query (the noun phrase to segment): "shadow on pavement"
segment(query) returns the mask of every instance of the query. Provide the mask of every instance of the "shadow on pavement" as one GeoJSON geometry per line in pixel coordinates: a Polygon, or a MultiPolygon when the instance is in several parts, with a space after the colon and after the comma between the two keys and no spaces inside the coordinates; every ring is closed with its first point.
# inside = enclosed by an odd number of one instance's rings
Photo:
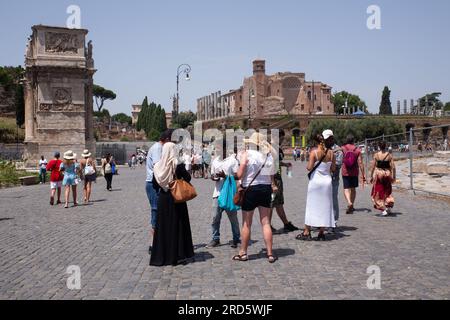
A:
{"type": "Polygon", "coordinates": [[[15,218],[0,218],[0,222],[5,221],[13,220],[15,218]]]}
{"type": "Polygon", "coordinates": [[[372,212],[372,209],[366,208],[357,208],[359,209],[354,209],[354,212],[366,212],[368,213],[372,212]]]}
{"type": "MultiPolygon", "coordinates": [[[[278,249],[273,249],[273,255],[279,258],[287,257],[288,256],[295,255],[295,250],[288,248],[276,248],[278,249]]],[[[257,254],[252,254],[248,256],[249,260],[267,259],[267,252],[266,250],[262,250],[257,254]]]]}

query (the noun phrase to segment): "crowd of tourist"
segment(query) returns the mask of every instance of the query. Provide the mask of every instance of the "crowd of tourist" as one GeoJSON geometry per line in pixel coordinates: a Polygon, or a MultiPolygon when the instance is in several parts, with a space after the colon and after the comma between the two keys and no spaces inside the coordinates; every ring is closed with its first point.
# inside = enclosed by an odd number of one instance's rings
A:
{"type": "MultiPolygon", "coordinates": [[[[46,184],[46,173],[50,171],[50,187],[51,191],[50,198],[50,206],[62,204],[61,198],[62,194],[62,189],[64,189],[64,208],[69,208],[70,193],[72,193],[73,205],[74,207],[78,206],[78,185],[83,183],[83,204],[89,204],[91,201],[91,197],[93,185],[96,181],[98,172],[95,160],[89,150],[84,150],[79,160],[76,155],[71,149],[63,154],[62,160],[60,152],[55,152],[53,159],[49,162],[42,156],[39,162],[39,175],[41,184],[46,184]]],[[[113,175],[117,173],[115,161],[111,155],[108,154],[101,159],[101,172],[106,181],[108,191],[112,191],[112,183],[113,175]]]]}
{"type": "MultiPolygon", "coordinates": [[[[244,141],[246,147],[242,150],[227,150],[225,141],[223,145],[222,157],[214,151],[208,156],[208,149],[204,148],[201,153],[188,154],[179,152],[176,145],[171,142],[172,131],[168,130],[161,135],[160,141],[152,146],[147,155],[147,169],[146,190],[151,209],[151,231],[153,242],[149,249],[151,266],[175,265],[189,262],[194,256],[194,251],[187,202],[175,202],[172,186],[174,182],[181,179],[188,183],[195,177],[201,163],[202,177],[206,178],[210,177],[214,183],[212,197],[212,220],[211,227],[212,239],[206,248],[214,248],[220,246],[220,227],[222,215],[225,212],[231,225],[232,235],[231,247],[236,248],[240,245],[239,253],[231,258],[235,261],[249,261],[248,250],[254,213],[258,209],[268,263],[275,263],[278,259],[273,250],[273,241],[272,212],[274,208],[284,224],[283,232],[290,232],[300,230],[287,219],[284,207],[283,182],[281,171],[284,166],[290,177],[292,164],[284,161],[284,154],[281,149],[275,150],[260,133],[256,133],[244,141]],[[242,210],[242,226],[240,229],[237,213],[242,210]],[[203,160],[196,160],[200,155],[203,160]]],[[[327,130],[315,137],[313,146],[308,150],[309,156],[307,167],[309,180],[305,213],[305,228],[295,239],[306,241],[312,240],[311,232],[314,227],[320,231],[316,240],[325,241],[327,232],[333,234],[339,217],[339,189],[341,175],[347,204],[346,214],[352,215],[355,211],[356,189],[367,182],[361,151],[355,144],[353,136],[349,135],[344,145],[337,146],[332,130],[327,130]]],[[[375,208],[385,216],[389,215],[394,204],[392,193],[392,184],[396,178],[394,159],[385,142],[381,142],[371,164],[369,181],[372,185],[372,199],[375,208]]],[[[280,131],[280,139],[284,139],[284,132],[280,131]]]]}

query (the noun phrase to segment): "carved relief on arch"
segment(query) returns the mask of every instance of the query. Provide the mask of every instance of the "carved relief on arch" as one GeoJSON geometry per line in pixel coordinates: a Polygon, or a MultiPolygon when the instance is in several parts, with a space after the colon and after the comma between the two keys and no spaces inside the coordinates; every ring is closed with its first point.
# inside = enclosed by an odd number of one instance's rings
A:
{"type": "Polygon", "coordinates": [[[45,35],[45,51],[48,53],[63,53],[74,54],[78,53],[78,50],[81,46],[78,35],[74,34],[63,33],[47,32],[45,35]]]}

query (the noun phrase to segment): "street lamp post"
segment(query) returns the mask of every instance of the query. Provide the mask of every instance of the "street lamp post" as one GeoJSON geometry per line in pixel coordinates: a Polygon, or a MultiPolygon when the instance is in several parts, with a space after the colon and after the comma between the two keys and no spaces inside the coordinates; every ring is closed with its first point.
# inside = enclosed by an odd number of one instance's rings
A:
{"type": "Polygon", "coordinates": [[[179,111],[179,89],[180,75],[184,73],[185,75],[186,73],[186,81],[189,81],[190,79],[191,68],[190,65],[186,64],[181,64],[179,67],[178,65],[177,74],[176,80],[177,84],[177,88],[176,105],[174,110],[173,111],[173,120],[178,115],[179,111]]]}

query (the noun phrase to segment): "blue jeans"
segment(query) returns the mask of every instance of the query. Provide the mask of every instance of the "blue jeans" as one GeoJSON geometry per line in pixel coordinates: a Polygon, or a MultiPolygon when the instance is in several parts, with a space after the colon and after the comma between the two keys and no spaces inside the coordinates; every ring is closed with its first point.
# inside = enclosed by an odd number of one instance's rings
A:
{"type": "Polygon", "coordinates": [[[158,203],[159,193],[158,191],[154,189],[153,184],[154,183],[146,181],[146,191],[148,199],[150,204],[151,210],[151,215],[150,222],[153,229],[156,229],[157,216],[158,212],[157,207],[158,207],[158,203]]]}
{"type": "MultiPolygon", "coordinates": [[[[225,210],[220,208],[218,204],[218,198],[213,198],[212,211],[213,215],[212,230],[213,240],[220,241],[220,227],[222,215],[225,210]]],[[[240,232],[239,223],[237,215],[237,212],[227,212],[228,217],[230,221],[232,230],[233,238],[233,242],[240,242],[240,232]]]]}
{"type": "Polygon", "coordinates": [[[40,168],[39,172],[39,176],[40,182],[45,184],[46,182],[46,169],[44,168],[40,168]]]}
{"type": "Polygon", "coordinates": [[[333,201],[333,205],[335,217],[335,221],[339,220],[339,196],[340,176],[340,168],[336,168],[336,172],[334,174],[332,178],[332,185],[333,201]]]}

